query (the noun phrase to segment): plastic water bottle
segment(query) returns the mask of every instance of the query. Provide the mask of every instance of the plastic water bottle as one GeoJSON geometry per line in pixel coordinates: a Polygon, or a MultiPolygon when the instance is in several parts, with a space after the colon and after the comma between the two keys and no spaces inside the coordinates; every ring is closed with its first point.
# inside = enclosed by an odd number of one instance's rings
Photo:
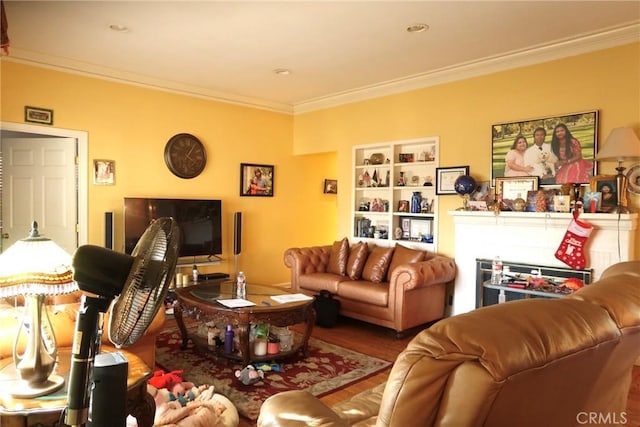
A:
{"type": "Polygon", "coordinates": [[[199,276],[197,265],[195,264],[193,265],[192,274],[192,279],[194,283],[198,282],[198,274],[199,276]]]}
{"type": "Polygon", "coordinates": [[[502,280],[502,274],[503,264],[501,259],[498,255],[493,260],[492,265],[491,284],[494,285],[500,285],[502,280]]]}
{"type": "Polygon", "coordinates": [[[230,324],[226,326],[224,344],[224,349],[225,353],[231,353],[233,352],[234,342],[234,332],[231,325],[230,324]]]}
{"type": "Polygon", "coordinates": [[[238,274],[236,281],[237,286],[236,295],[237,298],[243,298],[243,300],[246,296],[246,279],[244,274],[241,270],[238,274]]]}

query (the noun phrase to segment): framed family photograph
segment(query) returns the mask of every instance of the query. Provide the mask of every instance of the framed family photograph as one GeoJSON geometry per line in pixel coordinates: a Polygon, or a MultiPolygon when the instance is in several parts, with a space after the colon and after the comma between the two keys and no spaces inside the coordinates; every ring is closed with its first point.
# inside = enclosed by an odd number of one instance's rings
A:
{"type": "Polygon", "coordinates": [[[617,195],[618,191],[616,177],[615,175],[597,175],[590,180],[590,188],[591,192],[601,192],[600,203],[600,212],[609,212],[617,206],[617,195]]]}
{"type": "Polygon", "coordinates": [[[454,167],[448,167],[436,168],[436,195],[457,194],[454,186],[456,179],[460,176],[469,174],[469,166],[458,166],[454,167]]]}
{"type": "Polygon", "coordinates": [[[588,184],[597,171],[597,163],[594,158],[597,151],[598,119],[598,111],[584,112],[519,121],[502,123],[492,125],[492,182],[501,177],[538,176],[540,185],[588,184]]]}
{"type": "Polygon", "coordinates": [[[324,182],[324,188],[323,192],[326,194],[337,194],[338,189],[337,184],[337,180],[331,179],[325,179],[324,182]]]}
{"type": "Polygon", "coordinates": [[[93,181],[94,185],[115,185],[115,161],[111,160],[97,159],[93,161],[94,167],[94,172],[93,181]]]}
{"type": "Polygon", "coordinates": [[[241,163],[240,168],[240,196],[269,197],[273,197],[274,173],[274,166],[272,165],[251,164],[247,163],[241,163]]]}

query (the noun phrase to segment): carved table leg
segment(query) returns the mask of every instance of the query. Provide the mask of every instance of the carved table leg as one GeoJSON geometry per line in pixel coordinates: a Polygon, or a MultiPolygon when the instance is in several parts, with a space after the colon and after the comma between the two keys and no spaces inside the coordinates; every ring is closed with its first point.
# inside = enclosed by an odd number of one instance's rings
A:
{"type": "Polygon", "coordinates": [[[156,408],[154,399],[147,391],[147,384],[145,380],[141,386],[136,388],[128,401],[128,405],[129,413],[136,418],[139,427],[152,427],[154,423],[155,411],[156,408]]]}
{"type": "Polygon", "coordinates": [[[182,304],[178,300],[174,306],[174,316],[182,336],[182,342],[181,349],[186,349],[188,342],[188,333],[183,321],[182,308],[182,304]]]}
{"type": "Polygon", "coordinates": [[[315,324],[316,318],[316,313],[314,308],[311,303],[306,310],[305,317],[304,315],[306,321],[305,332],[302,343],[302,352],[305,357],[309,356],[308,347],[308,342],[315,324]]]}

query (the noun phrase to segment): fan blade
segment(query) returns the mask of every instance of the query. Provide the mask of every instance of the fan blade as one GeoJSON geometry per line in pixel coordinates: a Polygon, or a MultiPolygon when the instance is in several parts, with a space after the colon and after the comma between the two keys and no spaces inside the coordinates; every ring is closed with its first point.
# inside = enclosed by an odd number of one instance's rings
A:
{"type": "Polygon", "coordinates": [[[132,252],[133,264],[124,285],[122,293],[115,299],[112,305],[108,332],[110,340],[118,347],[125,347],[134,343],[142,336],[163,304],[171,281],[174,276],[179,252],[179,229],[174,218],[158,218],[147,229],[132,252]]]}

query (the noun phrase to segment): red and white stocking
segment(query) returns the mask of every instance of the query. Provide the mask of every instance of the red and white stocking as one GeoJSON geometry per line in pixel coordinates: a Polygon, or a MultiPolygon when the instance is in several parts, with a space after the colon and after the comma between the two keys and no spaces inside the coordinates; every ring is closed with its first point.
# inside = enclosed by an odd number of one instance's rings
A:
{"type": "Polygon", "coordinates": [[[574,214],[574,219],[571,221],[558,249],[555,253],[555,257],[569,266],[574,269],[582,269],[586,267],[586,260],[584,248],[589,236],[593,229],[592,225],[583,221],[578,220],[577,210],[574,214]]]}

